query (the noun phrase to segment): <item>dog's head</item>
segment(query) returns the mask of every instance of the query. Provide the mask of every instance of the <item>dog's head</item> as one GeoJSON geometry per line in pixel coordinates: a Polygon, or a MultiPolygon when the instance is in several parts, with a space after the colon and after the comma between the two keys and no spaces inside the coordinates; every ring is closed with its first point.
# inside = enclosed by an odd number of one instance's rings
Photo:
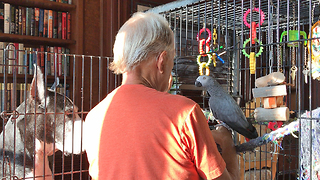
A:
{"type": "Polygon", "coordinates": [[[47,90],[44,84],[43,75],[39,67],[35,67],[34,77],[33,78],[26,102],[26,113],[25,117],[27,134],[32,134],[35,136],[27,136],[26,142],[33,142],[34,137],[41,142],[48,144],[48,147],[54,147],[51,151],[60,150],[66,154],[72,153],[77,154],[81,153],[83,149],[81,144],[82,140],[82,126],[83,122],[78,114],[78,109],[69,98],[62,94],[58,93],[53,90],[47,90]]]}

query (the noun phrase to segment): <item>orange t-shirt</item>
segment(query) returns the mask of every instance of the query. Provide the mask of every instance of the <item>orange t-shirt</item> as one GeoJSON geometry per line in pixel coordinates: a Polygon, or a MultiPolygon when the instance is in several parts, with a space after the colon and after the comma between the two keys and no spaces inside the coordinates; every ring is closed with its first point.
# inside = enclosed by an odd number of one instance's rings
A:
{"type": "Polygon", "coordinates": [[[142,85],[122,85],[109,94],[107,97],[91,110],[86,118],[85,144],[90,165],[89,172],[93,179],[100,179],[104,180],[115,179],[180,179],[213,179],[219,177],[227,166],[218,151],[215,143],[208,126],[206,119],[197,103],[185,97],[157,91],[142,85]]]}

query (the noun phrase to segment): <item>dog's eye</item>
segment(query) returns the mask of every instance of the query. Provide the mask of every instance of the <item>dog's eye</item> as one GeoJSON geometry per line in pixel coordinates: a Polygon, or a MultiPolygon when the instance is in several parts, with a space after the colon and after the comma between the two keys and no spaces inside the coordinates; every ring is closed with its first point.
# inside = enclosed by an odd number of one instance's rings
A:
{"type": "Polygon", "coordinates": [[[73,116],[74,112],[72,110],[68,110],[67,112],[66,110],[66,114],[69,118],[73,118],[73,116]]]}

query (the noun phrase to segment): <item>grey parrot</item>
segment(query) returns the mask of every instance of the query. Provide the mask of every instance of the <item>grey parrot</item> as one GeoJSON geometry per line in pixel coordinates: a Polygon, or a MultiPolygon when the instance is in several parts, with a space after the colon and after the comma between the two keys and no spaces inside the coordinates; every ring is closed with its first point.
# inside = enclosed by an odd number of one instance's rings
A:
{"type": "Polygon", "coordinates": [[[247,120],[243,112],[238,105],[231,95],[226,92],[222,87],[214,78],[210,76],[203,75],[196,78],[195,85],[198,87],[204,87],[207,91],[210,96],[209,101],[209,106],[214,117],[220,121],[221,121],[228,125],[230,128],[246,137],[246,138],[253,139],[258,137],[257,131],[253,125],[247,120]]]}

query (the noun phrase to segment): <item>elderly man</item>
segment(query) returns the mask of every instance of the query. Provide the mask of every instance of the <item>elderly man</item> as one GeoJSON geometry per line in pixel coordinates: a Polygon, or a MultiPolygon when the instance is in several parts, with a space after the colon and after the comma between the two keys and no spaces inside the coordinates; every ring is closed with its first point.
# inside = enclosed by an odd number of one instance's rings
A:
{"type": "Polygon", "coordinates": [[[230,133],[224,128],[211,132],[199,105],[193,101],[185,97],[177,95],[172,95],[166,92],[170,84],[171,74],[175,53],[173,32],[169,27],[167,22],[161,15],[150,13],[136,13],[122,26],[117,35],[114,46],[114,60],[110,67],[115,73],[123,75],[122,85],[113,91],[95,107],[90,111],[86,119],[86,146],[87,154],[90,165],[89,172],[93,179],[101,179],[105,180],[114,179],[160,179],[224,179],[239,179],[239,170],[236,158],[236,153],[230,133]],[[222,155],[218,152],[214,138],[222,149],[222,155]]]}

